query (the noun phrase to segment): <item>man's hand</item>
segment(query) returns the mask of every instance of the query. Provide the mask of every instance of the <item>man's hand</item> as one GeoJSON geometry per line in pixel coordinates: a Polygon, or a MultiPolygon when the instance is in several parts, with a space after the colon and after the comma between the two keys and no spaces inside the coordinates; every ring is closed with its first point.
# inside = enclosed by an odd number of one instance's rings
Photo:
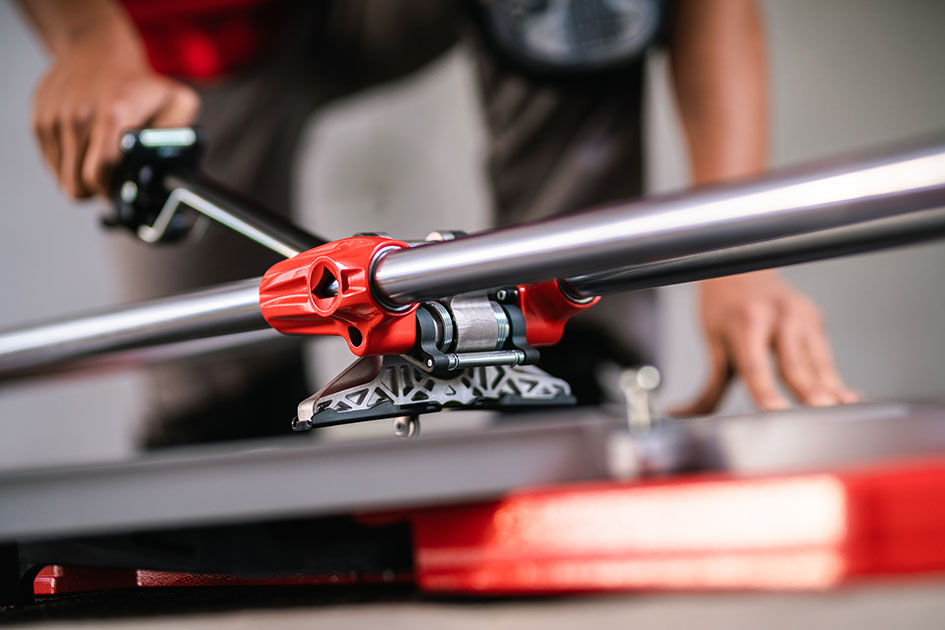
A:
{"type": "Polygon", "coordinates": [[[21,0],[22,5],[42,36],[53,56],[52,67],[41,81],[34,95],[32,124],[44,158],[66,192],[74,198],[84,198],[94,194],[107,194],[111,173],[119,157],[118,143],[121,133],[128,128],[188,126],[192,123],[199,107],[199,98],[190,87],[154,73],[151,69],[139,37],[120,7],[106,0],[35,1],[21,0]]]}
{"type": "Polygon", "coordinates": [[[844,385],[835,367],[821,315],[813,303],[788,285],[772,270],[751,273],[701,282],[701,315],[710,357],[710,375],[706,387],[692,404],[675,412],[681,415],[708,414],[717,407],[735,373],[743,378],[754,401],[763,409],[783,409],[790,405],[776,385],[774,363],[781,378],[796,398],[805,405],[820,406],[856,402],[860,397],[844,385]]]}
{"type": "Polygon", "coordinates": [[[188,87],[156,74],[134,60],[115,59],[107,50],[98,50],[94,46],[80,50],[56,61],[36,90],[33,107],[33,127],[46,163],[54,172],[64,190],[74,198],[84,198],[94,194],[107,194],[111,173],[119,157],[118,141],[123,130],[136,127],[171,127],[191,125],[198,109],[199,100],[195,92],[188,87]]]}

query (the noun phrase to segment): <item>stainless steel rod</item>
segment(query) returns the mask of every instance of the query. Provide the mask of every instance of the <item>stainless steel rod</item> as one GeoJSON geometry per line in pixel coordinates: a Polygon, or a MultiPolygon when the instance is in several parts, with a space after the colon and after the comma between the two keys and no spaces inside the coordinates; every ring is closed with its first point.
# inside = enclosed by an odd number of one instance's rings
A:
{"type": "Polygon", "coordinates": [[[144,343],[125,349],[71,357],[56,357],[42,363],[37,362],[19,367],[0,368],[0,382],[10,382],[42,376],[62,375],[79,373],[83,375],[99,374],[196,358],[232,356],[235,351],[242,357],[262,357],[283,351],[301,342],[300,338],[283,335],[271,328],[179,341],[163,342],[155,345],[144,343]]]}
{"type": "Polygon", "coordinates": [[[482,233],[460,239],[391,252],[378,264],[375,275],[376,288],[389,302],[401,304],[494,287],[599,272],[708,252],[776,238],[819,231],[945,205],[945,143],[941,142],[881,156],[838,163],[824,163],[806,169],[770,175],[757,180],[613,205],[594,210],[482,233]]]}
{"type": "Polygon", "coordinates": [[[0,379],[65,365],[95,356],[193,339],[268,328],[259,310],[258,295],[259,278],[222,285],[214,288],[163,299],[129,305],[47,323],[38,324],[15,330],[0,332],[0,379]]]}
{"type": "MultiPolygon", "coordinates": [[[[0,333],[0,380],[24,377],[37,373],[79,368],[94,368],[158,362],[232,346],[279,338],[278,333],[269,329],[259,310],[258,299],[259,279],[251,279],[179,296],[136,304],[0,333]],[[216,339],[203,343],[197,342],[209,336],[216,339]],[[251,339],[244,333],[257,331],[251,339]],[[148,349],[163,345],[160,351],[148,349]],[[265,328],[270,334],[258,333],[265,328]]],[[[284,256],[289,257],[327,242],[262,207],[197,176],[168,175],[164,181],[171,193],[154,226],[141,226],[139,236],[149,241],[158,241],[181,203],[284,256]],[[154,232],[154,239],[147,238],[148,230],[154,232]]]]}
{"type": "Polygon", "coordinates": [[[628,267],[620,270],[571,277],[564,280],[572,293],[579,296],[603,295],[683,283],[770,268],[779,267],[880,250],[945,238],[945,208],[924,211],[806,234],[797,235],[658,262],[628,267]]]}

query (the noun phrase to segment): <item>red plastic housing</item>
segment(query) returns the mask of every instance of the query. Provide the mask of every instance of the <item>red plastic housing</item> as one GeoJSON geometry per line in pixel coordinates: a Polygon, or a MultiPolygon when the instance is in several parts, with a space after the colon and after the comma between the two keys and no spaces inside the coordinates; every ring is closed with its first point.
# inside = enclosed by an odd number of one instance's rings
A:
{"type": "MultiPolygon", "coordinates": [[[[370,265],[382,250],[392,247],[403,248],[408,244],[395,239],[376,237],[352,237],[323,245],[276,264],[265,273],[260,286],[260,308],[265,319],[275,329],[286,334],[317,335],[337,335],[345,338],[352,352],[359,356],[408,353],[414,346],[416,341],[416,303],[402,312],[390,312],[375,300],[370,287],[370,265]]],[[[555,279],[540,284],[517,287],[519,293],[518,302],[526,321],[526,338],[533,346],[552,345],[560,341],[566,321],[579,312],[596,304],[599,298],[580,303],[572,300],[563,293],[555,279]]]]}
{"type": "Polygon", "coordinates": [[[415,304],[401,312],[391,312],[378,304],[371,292],[369,275],[371,263],[381,250],[392,247],[405,248],[408,244],[395,239],[376,237],[351,237],[320,246],[278,263],[267,271],[259,285],[260,308],[265,319],[274,329],[287,334],[316,335],[338,335],[346,340],[352,352],[358,356],[407,353],[412,349],[416,340],[415,304]]]}
{"type": "Polygon", "coordinates": [[[526,338],[530,345],[537,346],[555,345],[561,339],[565,325],[569,319],[578,313],[596,304],[601,299],[597,296],[586,302],[576,302],[567,297],[562,291],[556,279],[535,285],[519,286],[519,304],[526,321],[526,338]]]}

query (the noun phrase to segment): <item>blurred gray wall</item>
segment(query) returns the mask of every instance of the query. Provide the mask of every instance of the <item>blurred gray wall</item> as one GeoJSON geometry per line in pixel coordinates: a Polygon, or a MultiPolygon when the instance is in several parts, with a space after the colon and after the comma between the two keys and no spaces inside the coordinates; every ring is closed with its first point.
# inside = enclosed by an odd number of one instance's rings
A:
{"type": "MultiPolygon", "coordinates": [[[[118,301],[116,286],[105,251],[108,237],[97,225],[98,204],[69,204],[58,191],[42,162],[30,131],[30,102],[33,89],[46,64],[45,56],[10,2],[0,2],[0,197],[0,328],[45,319],[118,301]]],[[[39,463],[124,457],[130,450],[135,418],[138,414],[136,379],[127,373],[99,378],[59,379],[52,383],[0,384],[0,468],[39,463]]]]}
{"type": "MultiPolygon", "coordinates": [[[[783,165],[945,130],[945,3],[933,1],[771,0],[764,2],[769,28],[773,82],[773,165],[783,165]]],[[[334,238],[367,228],[412,237],[440,227],[482,228],[488,211],[479,164],[483,141],[467,58],[459,50],[407,82],[367,94],[321,113],[312,123],[298,174],[302,222],[334,238]]],[[[28,129],[30,94],[47,61],[9,2],[0,4],[0,73],[4,87],[0,100],[0,172],[5,210],[0,214],[1,328],[119,301],[106,248],[110,238],[97,227],[98,203],[70,204],[61,197],[43,167],[28,129]]],[[[849,382],[873,398],[941,397],[945,390],[945,290],[939,278],[945,262],[945,245],[935,245],[787,269],[785,275],[822,305],[829,321],[839,363],[849,382]]],[[[0,386],[0,468],[128,456],[142,407],[139,379],[132,373],[0,386]]],[[[661,291],[661,361],[666,376],[665,401],[682,402],[697,390],[706,371],[691,285],[661,291]]],[[[665,72],[666,60],[658,57],[651,62],[649,113],[650,188],[659,191],[683,187],[687,173],[665,72]]],[[[312,350],[320,362],[340,366],[349,358],[331,342],[312,350]]],[[[727,411],[748,408],[743,391],[727,400],[727,411]]]]}

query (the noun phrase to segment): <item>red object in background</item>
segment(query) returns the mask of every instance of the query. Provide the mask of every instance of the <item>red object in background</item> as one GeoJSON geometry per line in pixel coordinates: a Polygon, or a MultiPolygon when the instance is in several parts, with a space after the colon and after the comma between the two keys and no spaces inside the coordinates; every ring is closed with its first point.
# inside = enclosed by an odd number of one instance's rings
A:
{"type": "Polygon", "coordinates": [[[159,73],[180,78],[198,80],[214,79],[245,68],[261,58],[271,49],[285,23],[286,3],[280,0],[123,0],[124,6],[142,36],[152,67],[159,73]]]}
{"type": "Polygon", "coordinates": [[[518,492],[498,502],[436,509],[413,514],[416,581],[427,592],[514,594],[625,590],[774,590],[823,589],[871,576],[945,572],[945,458],[827,474],[810,474],[773,478],[689,477],[669,481],[593,484],[518,492]]]}
{"type": "MultiPolygon", "coordinates": [[[[520,491],[498,501],[364,516],[362,522],[410,521],[414,534],[415,582],[422,592],[467,594],[543,594],[640,590],[819,590],[875,576],[909,575],[945,572],[945,456],[842,472],[757,478],[694,476],[658,481],[589,483],[520,491]]],[[[46,567],[33,585],[37,594],[132,586],[259,584],[321,584],[337,582],[339,576],[290,576],[253,580],[224,576],[46,567]]],[[[371,581],[370,577],[351,575],[349,580],[371,581]]]]}
{"type": "Polygon", "coordinates": [[[409,580],[409,576],[347,573],[343,574],[338,573],[322,575],[304,574],[258,577],[244,577],[222,574],[207,574],[165,571],[76,567],[67,567],[52,565],[43,568],[34,580],[34,595],[45,595],[102,590],[143,587],[257,586],[305,586],[399,583],[409,580]]]}

